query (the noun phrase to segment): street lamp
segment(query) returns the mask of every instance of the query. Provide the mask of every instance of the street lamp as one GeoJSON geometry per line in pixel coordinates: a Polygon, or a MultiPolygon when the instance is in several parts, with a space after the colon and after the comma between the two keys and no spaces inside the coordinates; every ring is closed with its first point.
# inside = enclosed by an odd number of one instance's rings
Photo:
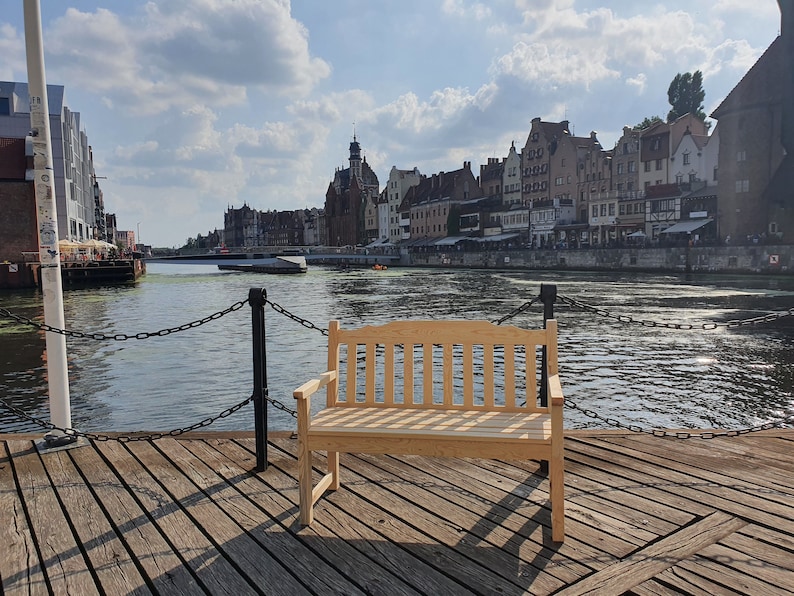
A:
{"type": "Polygon", "coordinates": [[[141,246],[141,252],[143,251],[142,246],[142,244],[140,238],[140,223],[142,222],[137,222],[137,229],[136,244],[141,246]]]}

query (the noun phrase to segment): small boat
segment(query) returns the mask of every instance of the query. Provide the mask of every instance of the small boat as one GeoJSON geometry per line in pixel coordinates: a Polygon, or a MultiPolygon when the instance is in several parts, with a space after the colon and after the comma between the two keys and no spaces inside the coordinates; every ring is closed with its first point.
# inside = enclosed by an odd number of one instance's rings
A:
{"type": "Polygon", "coordinates": [[[377,263],[373,265],[372,269],[380,271],[381,270],[387,270],[388,267],[386,265],[382,265],[377,263]]]}
{"type": "Polygon", "coordinates": [[[163,263],[186,264],[217,265],[220,270],[262,273],[307,273],[307,264],[305,256],[301,255],[272,254],[262,253],[230,253],[214,252],[207,254],[163,257],[149,260],[153,262],[163,263]]]}

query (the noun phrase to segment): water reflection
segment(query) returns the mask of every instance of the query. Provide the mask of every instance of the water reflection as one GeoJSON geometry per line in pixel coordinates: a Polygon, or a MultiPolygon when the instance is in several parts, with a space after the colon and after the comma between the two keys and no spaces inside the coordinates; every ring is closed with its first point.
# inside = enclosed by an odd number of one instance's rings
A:
{"type": "MultiPolygon", "coordinates": [[[[270,300],[322,328],[333,317],[350,327],[404,318],[480,318],[494,321],[538,295],[541,283],[556,283],[559,294],[638,320],[696,324],[742,319],[791,308],[794,284],[791,278],[723,277],[692,278],[635,274],[472,271],[403,269],[338,271],[315,268],[303,276],[255,276],[221,272],[212,267],[150,264],[147,275],[137,286],[70,291],[65,294],[66,327],[88,333],[131,334],[153,332],[203,318],[247,297],[250,286],[265,285],[270,300]]],[[[730,329],[683,331],[633,325],[557,303],[554,310],[560,325],[560,366],[567,396],[580,405],[629,424],[666,428],[746,426],[783,415],[792,405],[794,323],[790,317],[759,326],[730,329]]],[[[91,431],[167,430],[191,425],[245,399],[252,392],[250,311],[247,307],[194,329],[157,338],[121,342],[67,339],[74,426],[91,431]]],[[[325,367],[325,336],[269,309],[266,314],[269,395],[293,408],[292,388],[325,367]]],[[[0,318],[0,395],[31,414],[48,419],[42,332],[0,318]]],[[[0,305],[23,316],[44,320],[38,292],[0,294],[0,305]]],[[[252,407],[212,425],[217,429],[252,429],[252,407]]],[[[522,326],[542,326],[542,308],[539,303],[510,322],[522,326]]],[[[0,432],[16,432],[39,429],[0,412],[0,432]]],[[[566,411],[567,427],[600,426],[576,410],[566,411]]],[[[291,416],[270,408],[271,429],[294,428],[291,416]]]]}

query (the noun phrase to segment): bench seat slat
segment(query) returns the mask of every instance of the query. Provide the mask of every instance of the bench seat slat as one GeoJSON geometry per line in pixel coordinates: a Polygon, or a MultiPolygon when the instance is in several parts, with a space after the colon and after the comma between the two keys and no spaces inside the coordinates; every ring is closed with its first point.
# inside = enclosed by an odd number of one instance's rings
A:
{"type": "Polygon", "coordinates": [[[441,439],[445,435],[472,438],[496,438],[500,439],[550,441],[551,433],[551,419],[549,414],[526,414],[491,412],[482,412],[474,416],[469,412],[453,410],[436,410],[432,411],[376,408],[340,409],[324,410],[316,415],[309,430],[309,435],[382,433],[390,435],[426,435],[441,439]]]}

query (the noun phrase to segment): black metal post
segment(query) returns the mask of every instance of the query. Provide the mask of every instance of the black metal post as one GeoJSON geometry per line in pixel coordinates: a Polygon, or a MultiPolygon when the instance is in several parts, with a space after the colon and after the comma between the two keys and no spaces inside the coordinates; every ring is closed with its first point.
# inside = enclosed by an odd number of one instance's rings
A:
{"type": "Polygon", "coordinates": [[[253,396],[255,420],[256,471],[261,472],[267,470],[267,407],[266,400],[267,394],[266,343],[264,309],[266,302],[266,289],[250,288],[248,301],[252,311],[253,396]]]}
{"type": "MultiPolygon", "coordinates": [[[[547,321],[554,318],[553,306],[557,296],[557,290],[556,285],[545,284],[541,284],[540,295],[540,299],[544,306],[543,319],[545,330],[547,321]]],[[[548,387],[547,358],[547,350],[545,344],[542,349],[542,365],[540,395],[540,404],[542,408],[548,406],[548,387]]]]}
{"type": "MultiPolygon", "coordinates": [[[[545,284],[541,284],[540,295],[540,299],[544,306],[543,319],[543,327],[546,328],[546,322],[550,319],[554,318],[553,305],[556,300],[557,294],[557,290],[556,285],[545,284]]],[[[547,348],[544,344],[542,348],[542,365],[540,393],[540,403],[541,407],[548,407],[548,391],[547,348]]],[[[549,470],[549,464],[548,460],[541,460],[539,463],[541,473],[548,474],[549,470]]]]}

